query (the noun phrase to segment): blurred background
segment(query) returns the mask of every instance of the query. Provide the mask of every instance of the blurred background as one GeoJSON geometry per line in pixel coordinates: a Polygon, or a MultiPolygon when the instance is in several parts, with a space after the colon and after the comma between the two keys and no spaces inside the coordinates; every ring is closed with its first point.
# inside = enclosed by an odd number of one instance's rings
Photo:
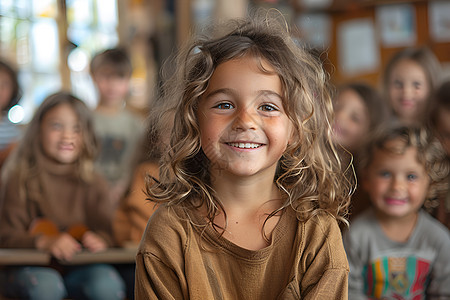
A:
{"type": "Polygon", "coordinates": [[[449,75],[450,55],[450,1],[350,0],[0,0],[0,57],[9,61],[18,69],[22,94],[20,104],[10,111],[9,117],[14,123],[25,124],[31,119],[35,109],[48,94],[62,89],[69,90],[82,99],[91,107],[96,107],[97,96],[89,74],[89,62],[93,55],[104,49],[118,46],[125,47],[131,55],[133,65],[132,86],[128,103],[133,109],[145,113],[149,110],[157,94],[160,70],[167,58],[194,33],[200,34],[210,24],[230,18],[243,16],[250,10],[260,7],[274,7],[283,14],[290,25],[298,28],[298,32],[293,32],[298,41],[314,48],[323,60],[334,85],[357,79],[378,86],[384,65],[391,55],[400,49],[412,46],[428,46],[436,55],[442,64],[445,73],[449,75]]]}

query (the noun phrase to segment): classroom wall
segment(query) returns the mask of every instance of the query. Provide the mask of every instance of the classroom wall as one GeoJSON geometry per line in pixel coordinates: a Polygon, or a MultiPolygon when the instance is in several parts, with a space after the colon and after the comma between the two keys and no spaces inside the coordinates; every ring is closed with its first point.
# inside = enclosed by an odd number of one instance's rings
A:
{"type": "MultiPolygon", "coordinates": [[[[326,54],[329,62],[326,66],[331,74],[332,81],[337,84],[352,80],[363,80],[375,85],[379,85],[383,68],[391,56],[402,48],[414,46],[427,46],[434,52],[444,67],[444,72],[449,75],[450,55],[450,1],[364,1],[359,1],[360,5],[354,5],[355,1],[341,1],[340,5],[316,11],[309,11],[297,7],[297,17],[303,14],[321,14],[329,17],[330,24],[330,43],[323,50],[326,54]],[[370,52],[374,54],[376,63],[370,67],[353,72],[346,71],[347,64],[343,58],[346,47],[353,48],[348,55],[357,61],[359,56],[364,56],[364,53],[370,52]],[[429,23],[438,20],[442,35],[438,40],[433,34],[434,27],[429,23]],[[363,35],[371,25],[373,30],[373,37],[363,35]],[[434,8],[438,9],[438,14],[431,14],[434,8]]],[[[350,68],[358,68],[350,64],[350,68]]]]}

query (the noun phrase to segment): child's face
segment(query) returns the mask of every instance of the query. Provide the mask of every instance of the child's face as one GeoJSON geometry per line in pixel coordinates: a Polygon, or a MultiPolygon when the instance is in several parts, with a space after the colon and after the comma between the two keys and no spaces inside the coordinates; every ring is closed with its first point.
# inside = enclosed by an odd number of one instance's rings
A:
{"type": "Polygon", "coordinates": [[[425,71],[423,69],[419,64],[411,60],[400,60],[394,67],[390,76],[389,91],[390,105],[397,116],[406,123],[413,123],[421,119],[426,107],[428,97],[430,93],[430,88],[425,71]]]}
{"type": "Polygon", "coordinates": [[[82,137],[81,126],[78,117],[71,106],[68,104],[60,104],[47,112],[44,116],[42,120],[40,129],[42,146],[44,153],[50,158],[59,163],[68,164],[75,162],[78,158],[82,149],[82,137]]]}
{"type": "Polygon", "coordinates": [[[13,83],[10,76],[4,71],[0,70],[0,110],[1,110],[6,107],[9,103],[11,99],[13,91],[13,83]]]}
{"type": "Polygon", "coordinates": [[[101,69],[94,75],[93,79],[97,87],[99,94],[101,104],[107,106],[119,106],[123,105],[129,91],[130,85],[130,78],[127,76],[119,76],[106,70],[101,69]]]}
{"type": "Polygon", "coordinates": [[[437,115],[436,126],[437,135],[440,141],[446,152],[448,157],[450,157],[450,109],[442,108],[438,111],[437,115]]]}
{"type": "MultiPolygon", "coordinates": [[[[275,72],[271,74],[263,73],[259,70],[257,60],[250,56],[246,56],[242,58],[230,60],[219,65],[211,78],[207,89],[200,100],[197,114],[201,135],[201,147],[211,162],[211,172],[222,175],[226,173],[239,176],[251,176],[257,174],[266,174],[273,179],[278,161],[284,152],[293,132],[293,126],[285,112],[283,106],[281,81],[275,72]]],[[[272,72],[273,68],[268,63],[263,61],[264,68],[272,72]]]]}
{"type": "MultiPolygon", "coordinates": [[[[363,186],[369,195],[377,214],[386,218],[403,218],[414,215],[422,205],[426,197],[429,186],[429,178],[423,165],[417,159],[417,149],[414,147],[409,147],[404,150],[403,154],[398,154],[388,151],[380,149],[375,149],[372,161],[367,168],[363,178],[363,186]]],[[[386,143],[386,146],[401,149],[405,146],[402,141],[396,139],[386,143]]]]}
{"type": "Polygon", "coordinates": [[[335,122],[333,127],[334,135],[334,139],[349,151],[357,151],[362,140],[369,131],[370,121],[367,108],[364,102],[358,94],[353,89],[346,89],[341,92],[336,99],[334,107],[335,113],[335,122]]]}

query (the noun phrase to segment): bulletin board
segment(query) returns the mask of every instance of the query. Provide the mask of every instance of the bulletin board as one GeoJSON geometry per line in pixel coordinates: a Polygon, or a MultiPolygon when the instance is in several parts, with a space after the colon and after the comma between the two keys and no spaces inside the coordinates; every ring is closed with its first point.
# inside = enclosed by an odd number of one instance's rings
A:
{"type": "Polygon", "coordinates": [[[450,24],[450,13],[444,9],[450,9],[450,1],[434,1],[439,5],[444,6],[433,7],[430,1],[371,1],[366,1],[366,5],[351,6],[341,9],[332,9],[325,12],[330,18],[332,32],[329,45],[324,49],[329,63],[325,65],[334,84],[339,84],[355,80],[364,81],[379,87],[384,66],[393,54],[406,47],[413,46],[427,46],[435,53],[439,61],[445,66],[450,66],[450,36],[450,28],[440,28],[436,34],[435,24],[450,24]],[[342,42],[352,38],[357,40],[352,49],[343,50],[342,42]],[[439,20],[430,26],[429,18],[436,19],[436,17],[447,18],[443,20],[439,20]],[[387,25],[386,19],[393,16],[397,23],[387,25]],[[362,69],[357,70],[355,60],[361,60],[362,69]],[[442,11],[441,15],[436,16],[436,12],[442,11]],[[431,9],[435,13],[430,17],[431,9]],[[385,30],[391,26],[392,30],[385,30]]]}

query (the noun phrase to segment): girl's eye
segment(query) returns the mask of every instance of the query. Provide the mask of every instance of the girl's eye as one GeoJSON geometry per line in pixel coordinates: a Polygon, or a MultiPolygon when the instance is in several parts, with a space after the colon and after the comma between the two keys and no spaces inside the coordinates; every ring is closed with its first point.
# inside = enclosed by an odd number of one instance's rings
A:
{"type": "Polygon", "coordinates": [[[423,85],[419,82],[414,82],[413,85],[415,89],[420,89],[422,86],[423,85]]]}
{"type": "Polygon", "coordinates": [[[278,111],[278,110],[274,105],[268,104],[264,104],[260,106],[260,110],[265,111],[278,111]]]}
{"type": "Polygon", "coordinates": [[[63,126],[61,125],[63,124],[57,123],[52,123],[51,126],[52,129],[57,130],[61,130],[63,126]]]}
{"type": "Polygon", "coordinates": [[[408,181],[413,181],[417,179],[418,177],[417,175],[413,174],[408,174],[407,177],[408,181]]]}
{"type": "Polygon", "coordinates": [[[385,178],[390,178],[391,174],[390,172],[386,171],[380,171],[379,174],[380,177],[385,178]]]}
{"type": "Polygon", "coordinates": [[[403,83],[401,81],[397,80],[396,79],[393,83],[393,86],[396,88],[401,88],[403,87],[403,83]]]}
{"type": "Polygon", "coordinates": [[[358,115],[354,114],[352,114],[351,117],[351,119],[353,122],[358,124],[361,123],[361,119],[358,115]]]}
{"type": "Polygon", "coordinates": [[[80,133],[81,131],[81,126],[80,125],[76,125],[73,129],[75,133],[80,133]]]}
{"type": "Polygon", "coordinates": [[[235,107],[230,103],[221,103],[215,106],[215,107],[219,109],[231,109],[235,107]]]}

